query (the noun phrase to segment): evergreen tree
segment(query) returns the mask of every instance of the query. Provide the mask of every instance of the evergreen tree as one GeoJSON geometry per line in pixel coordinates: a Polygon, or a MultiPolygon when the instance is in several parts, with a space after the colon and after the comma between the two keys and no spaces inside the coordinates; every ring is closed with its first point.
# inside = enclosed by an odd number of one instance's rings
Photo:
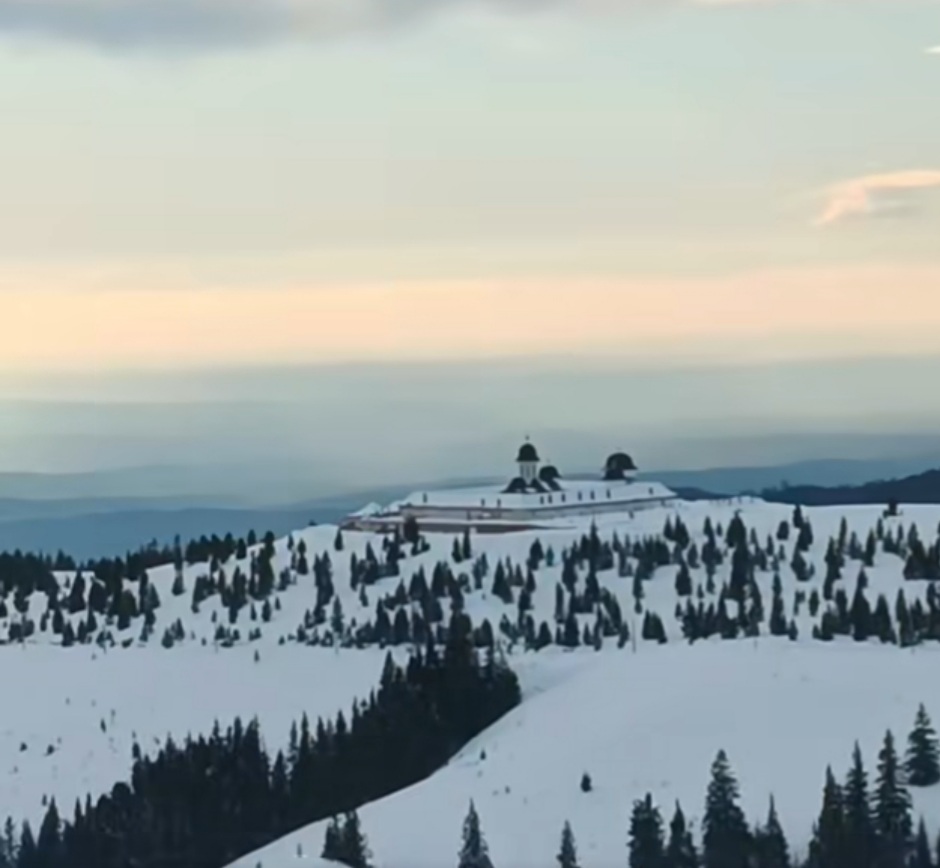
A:
{"type": "Polygon", "coordinates": [[[909,868],[935,868],[931,852],[930,845],[923,818],[921,818],[919,822],[914,844],[914,850],[909,863],[909,868]]]}
{"type": "Polygon", "coordinates": [[[774,577],[772,588],[773,593],[769,626],[770,634],[777,636],[786,635],[788,629],[782,592],[782,586],[779,575],[774,577]]]}
{"type": "Polygon", "coordinates": [[[878,834],[878,868],[903,868],[912,833],[911,808],[910,797],[902,782],[900,765],[891,731],[886,734],[879,756],[878,771],[874,795],[874,812],[875,828],[878,834]]]}
{"type": "Polygon", "coordinates": [[[40,857],[35,839],[28,821],[25,821],[22,826],[18,851],[18,868],[39,868],[40,864],[40,857]]]}
{"type": "Polygon", "coordinates": [[[777,815],[773,798],[771,797],[767,820],[764,826],[757,831],[755,845],[755,868],[789,868],[790,863],[788,845],[777,815]]]}
{"type": "Polygon", "coordinates": [[[488,854],[488,848],[482,832],[479,818],[472,800],[471,800],[468,813],[465,819],[463,827],[463,841],[459,856],[458,868],[494,868],[488,854]]]}
{"type": "Polygon", "coordinates": [[[647,794],[644,799],[634,802],[629,831],[629,868],[662,868],[664,857],[664,844],[662,822],[659,810],[653,803],[651,794],[647,794]]]}
{"type": "Polygon", "coordinates": [[[370,868],[369,863],[370,854],[368,848],[366,839],[362,831],[357,812],[354,810],[346,814],[340,836],[340,855],[337,860],[350,868],[370,868]]]}
{"type": "Polygon", "coordinates": [[[670,833],[665,855],[664,868],[698,868],[698,857],[691,832],[687,827],[686,819],[678,802],[670,825],[670,833]]]}
{"type": "Polygon", "coordinates": [[[814,868],[852,868],[844,863],[845,851],[845,830],[842,792],[834,777],[831,768],[827,768],[821,809],[810,846],[810,858],[809,865],[814,868]]]}
{"type": "Polygon", "coordinates": [[[54,797],[50,801],[40,828],[37,840],[37,864],[44,867],[54,868],[60,864],[63,856],[62,848],[61,823],[54,797]]]}
{"type": "Polygon", "coordinates": [[[559,868],[579,868],[577,857],[575,838],[569,822],[566,821],[563,827],[561,839],[560,849],[556,859],[559,864],[559,868]]]}
{"type": "Polygon", "coordinates": [[[846,863],[854,868],[866,868],[872,864],[875,847],[875,832],[871,815],[867,775],[865,770],[859,745],[856,741],[853,751],[852,763],[842,793],[842,806],[844,826],[844,851],[846,863]]]}
{"type": "Polygon", "coordinates": [[[684,561],[680,566],[675,579],[675,591],[678,596],[690,596],[692,592],[692,577],[687,565],[684,561]]]}
{"type": "Polygon", "coordinates": [[[913,729],[908,738],[908,748],[905,765],[908,783],[912,786],[922,787],[931,786],[940,782],[940,750],[936,733],[923,704],[918,709],[913,729]]]}
{"type": "Polygon", "coordinates": [[[338,861],[342,856],[342,832],[337,818],[333,817],[327,827],[325,834],[322,852],[322,858],[327,860],[338,861]]]}
{"type": "Polygon", "coordinates": [[[469,560],[472,556],[472,548],[469,528],[465,528],[463,535],[461,549],[461,555],[463,560],[469,560]]]}
{"type": "Polygon", "coordinates": [[[711,779],[708,787],[703,825],[703,868],[747,868],[750,845],[750,834],[743,812],[738,803],[738,784],[730,768],[726,754],[720,750],[712,766],[711,779]]]}

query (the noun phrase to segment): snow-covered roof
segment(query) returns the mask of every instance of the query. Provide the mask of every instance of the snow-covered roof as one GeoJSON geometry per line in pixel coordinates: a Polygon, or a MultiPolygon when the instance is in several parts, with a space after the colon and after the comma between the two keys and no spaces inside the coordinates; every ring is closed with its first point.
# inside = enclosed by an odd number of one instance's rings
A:
{"type": "Polygon", "coordinates": [[[350,514],[353,517],[368,517],[383,513],[383,508],[379,503],[372,502],[350,514]]]}
{"type": "Polygon", "coordinates": [[[651,500],[675,498],[675,493],[660,482],[647,481],[563,480],[559,491],[543,493],[504,493],[504,485],[495,485],[414,492],[394,506],[438,507],[449,508],[496,507],[498,501],[502,509],[531,509],[555,507],[562,505],[618,502],[626,504],[651,500]]]}

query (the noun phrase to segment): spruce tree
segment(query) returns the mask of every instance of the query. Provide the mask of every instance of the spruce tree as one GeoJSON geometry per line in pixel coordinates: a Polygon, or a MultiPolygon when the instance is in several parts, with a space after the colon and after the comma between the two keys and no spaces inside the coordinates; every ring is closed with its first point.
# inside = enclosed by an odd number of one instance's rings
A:
{"type": "Polygon", "coordinates": [[[738,784],[730,768],[726,754],[720,750],[712,766],[711,780],[708,786],[703,826],[703,868],[747,868],[749,852],[750,834],[743,812],[738,803],[738,784]]]}
{"type": "Polygon", "coordinates": [[[935,731],[923,703],[918,708],[913,729],[908,738],[908,748],[905,765],[908,783],[912,786],[922,787],[931,786],[940,782],[940,749],[935,731]]]}
{"type": "Polygon", "coordinates": [[[362,831],[357,813],[354,810],[346,814],[340,837],[340,846],[341,854],[337,861],[352,868],[370,868],[369,863],[370,855],[366,839],[362,831]]]}
{"type": "Polygon", "coordinates": [[[698,857],[691,832],[687,827],[686,820],[678,801],[670,825],[670,833],[665,855],[664,868],[698,868],[698,857]]]}
{"type": "Polygon", "coordinates": [[[59,865],[63,854],[62,851],[61,822],[54,797],[50,802],[40,828],[37,840],[37,854],[40,865],[53,867],[59,865]]]}
{"type": "Polygon", "coordinates": [[[629,831],[629,868],[662,868],[664,856],[664,841],[661,814],[654,804],[651,795],[647,794],[644,799],[634,802],[629,831]]]}
{"type": "Polygon", "coordinates": [[[560,849],[556,859],[559,864],[559,868],[579,868],[578,864],[575,840],[574,835],[569,822],[566,821],[563,827],[561,839],[560,849]]]}
{"type": "Polygon", "coordinates": [[[771,796],[767,820],[764,826],[759,829],[756,835],[755,858],[755,868],[789,868],[790,863],[788,845],[777,815],[773,798],[771,796]]]}
{"type": "Polygon", "coordinates": [[[831,769],[827,767],[820,814],[814,829],[814,834],[810,846],[810,867],[815,868],[827,868],[844,865],[845,849],[845,829],[842,791],[836,781],[831,769]]]}
{"type": "Polygon", "coordinates": [[[910,797],[901,780],[901,770],[892,734],[888,730],[879,755],[878,772],[874,795],[874,812],[875,828],[878,834],[878,865],[882,868],[903,868],[912,833],[911,808],[910,797]]]}
{"type": "Polygon", "coordinates": [[[488,849],[482,832],[479,818],[472,799],[463,826],[463,841],[459,856],[458,868],[493,868],[492,863],[488,855],[488,849]]]}
{"type": "Polygon", "coordinates": [[[323,859],[337,861],[342,855],[342,839],[341,830],[337,818],[333,817],[327,827],[325,832],[323,848],[321,854],[323,859]]]}
{"type": "Polygon", "coordinates": [[[874,858],[875,842],[875,832],[871,815],[867,775],[865,770],[859,745],[856,741],[853,751],[852,763],[842,793],[842,800],[844,824],[844,851],[847,864],[861,868],[866,868],[872,864],[874,858]]]}
{"type": "Polygon", "coordinates": [[[909,868],[936,868],[931,853],[930,845],[923,818],[921,818],[919,822],[914,844],[914,850],[909,863],[909,868]]]}

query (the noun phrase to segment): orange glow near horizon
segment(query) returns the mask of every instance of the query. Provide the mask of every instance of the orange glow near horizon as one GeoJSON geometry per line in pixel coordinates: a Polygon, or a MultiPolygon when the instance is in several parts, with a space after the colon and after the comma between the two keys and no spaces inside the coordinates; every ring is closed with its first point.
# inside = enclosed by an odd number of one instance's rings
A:
{"type": "Polygon", "coordinates": [[[159,289],[152,284],[136,291],[91,283],[69,291],[50,287],[0,290],[0,363],[11,373],[84,369],[165,368],[314,362],[440,360],[571,353],[667,356],[725,343],[751,343],[750,356],[778,352],[791,356],[839,353],[927,352],[940,350],[940,267],[882,267],[779,270],[710,279],[600,279],[419,282],[321,287],[159,289]]]}

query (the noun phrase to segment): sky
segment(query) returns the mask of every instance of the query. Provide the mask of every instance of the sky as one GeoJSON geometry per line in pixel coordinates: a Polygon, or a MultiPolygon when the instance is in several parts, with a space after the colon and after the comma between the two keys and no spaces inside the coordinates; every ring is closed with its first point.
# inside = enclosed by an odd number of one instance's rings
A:
{"type": "MultiPolygon", "coordinates": [[[[713,368],[728,384],[724,407],[702,408],[694,424],[749,417],[752,401],[733,387],[735,367],[759,366],[768,392],[778,371],[839,358],[859,361],[851,394],[862,394],[871,361],[940,356],[940,122],[940,2],[915,0],[390,0],[0,0],[0,179],[0,398],[18,423],[2,464],[16,470],[145,461],[167,450],[126,437],[126,447],[68,457],[31,401],[156,401],[152,375],[159,374],[161,402],[212,397],[221,372],[250,371],[286,402],[314,399],[282,394],[281,368],[298,365],[342,392],[344,365],[399,371],[391,391],[414,389],[416,369],[485,364],[493,397],[474,404],[495,433],[552,424],[545,407],[531,406],[525,421],[493,385],[520,360],[544,373],[562,356],[569,370],[646,371],[713,368]]],[[[809,378],[800,394],[779,395],[780,417],[809,420],[830,397],[809,378]]],[[[330,411],[350,420],[335,436],[350,443],[369,422],[351,393],[330,411]]],[[[634,412],[615,417],[587,407],[577,427],[594,432],[635,426],[634,412]]],[[[878,404],[838,401],[845,424],[875,424],[878,404]]],[[[689,417],[680,394],[653,417],[662,432],[689,417]]],[[[920,396],[912,390],[896,417],[920,417],[920,396]]],[[[441,422],[441,444],[458,435],[441,422]]]]}

